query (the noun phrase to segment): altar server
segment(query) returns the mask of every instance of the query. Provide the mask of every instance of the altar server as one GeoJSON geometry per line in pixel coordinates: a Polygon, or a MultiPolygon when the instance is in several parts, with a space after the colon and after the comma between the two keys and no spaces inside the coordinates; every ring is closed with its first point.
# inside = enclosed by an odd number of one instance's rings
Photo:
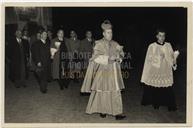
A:
{"type": "Polygon", "coordinates": [[[179,50],[173,51],[172,47],[170,43],[165,41],[166,32],[165,31],[160,29],[161,30],[158,30],[156,35],[157,41],[150,44],[148,48],[146,56],[142,75],[141,82],[142,82],[144,86],[144,90],[142,99],[141,104],[144,105],[153,105],[154,109],[159,109],[160,106],[167,106],[169,111],[174,111],[177,109],[173,89],[173,70],[177,70],[177,61],[176,61],[179,54],[179,50]]]}

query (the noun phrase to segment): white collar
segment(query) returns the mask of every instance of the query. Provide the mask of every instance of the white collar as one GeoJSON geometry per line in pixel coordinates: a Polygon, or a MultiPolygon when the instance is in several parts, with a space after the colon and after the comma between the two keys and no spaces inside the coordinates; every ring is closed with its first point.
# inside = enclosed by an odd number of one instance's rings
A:
{"type": "Polygon", "coordinates": [[[24,39],[28,39],[28,37],[26,36],[21,37],[24,39]]]}
{"type": "Polygon", "coordinates": [[[63,38],[58,38],[59,41],[63,41],[63,38]]]}
{"type": "Polygon", "coordinates": [[[92,41],[92,39],[91,38],[87,38],[88,41],[92,41]]]}
{"type": "Polygon", "coordinates": [[[45,40],[41,39],[41,40],[45,45],[46,41],[45,40]]]}
{"type": "Polygon", "coordinates": [[[72,39],[72,40],[76,41],[78,39],[75,37],[70,39],[72,39]]]}
{"type": "Polygon", "coordinates": [[[21,38],[18,38],[16,37],[17,42],[20,43],[21,42],[21,38]]]}

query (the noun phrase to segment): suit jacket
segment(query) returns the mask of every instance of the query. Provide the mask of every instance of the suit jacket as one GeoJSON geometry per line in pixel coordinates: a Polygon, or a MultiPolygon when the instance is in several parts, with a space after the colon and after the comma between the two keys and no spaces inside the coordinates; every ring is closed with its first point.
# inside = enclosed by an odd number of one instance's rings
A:
{"type": "Polygon", "coordinates": [[[77,51],[78,53],[80,46],[80,40],[78,39],[74,40],[70,38],[68,39],[66,38],[65,40],[67,48],[68,48],[68,51],[72,53],[73,52],[77,51]]]}
{"type": "Polygon", "coordinates": [[[95,41],[93,38],[90,42],[86,37],[85,39],[81,40],[80,47],[80,51],[85,52],[92,52],[93,50],[94,45],[95,41]]]}
{"type": "Polygon", "coordinates": [[[50,54],[50,45],[47,41],[45,44],[40,40],[37,41],[37,42],[33,44],[32,49],[32,54],[33,58],[32,56],[34,63],[35,61],[36,66],[39,62],[41,63],[43,67],[45,67],[49,65],[51,60],[50,59],[51,55],[50,54]]]}

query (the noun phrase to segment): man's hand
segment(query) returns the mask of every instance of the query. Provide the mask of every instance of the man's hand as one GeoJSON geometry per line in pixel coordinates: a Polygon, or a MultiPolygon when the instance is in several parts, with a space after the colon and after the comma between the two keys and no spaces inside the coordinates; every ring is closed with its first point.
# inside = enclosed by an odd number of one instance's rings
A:
{"type": "Polygon", "coordinates": [[[52,56],[49,58],[54,59],[54,55],[50,55],[52,56]]]}
{"type": "Polygon", "coordinates": [[[177,70],[177,64],[175,64],[174,63],[173,68],[174,71],[177,70]]]}
{"type": "Polygon", "coordinates": [[[175,52],[174,50],[174,60],[178,60],[177,59],[180,53],[177,49],[175,52]]]}
{"type": "Polygon", "coordinates": [[[40,61],[39,63],[38,61],[37,66],[40,67],[42,66],[40,61]]]}
{"type": "Polygon", "coordinates": [[[177,63],[177,59],[179,55],[180,54],[178,50],[177,50],[175,51],[174,52],[174,62],[173,62],[175,66],[177,63]]]}
{"type": "Polygon", "coordinates": [[[118,58],[116,56],[112,56],[109,58],[111,61],[114,61],[118,58]]]}

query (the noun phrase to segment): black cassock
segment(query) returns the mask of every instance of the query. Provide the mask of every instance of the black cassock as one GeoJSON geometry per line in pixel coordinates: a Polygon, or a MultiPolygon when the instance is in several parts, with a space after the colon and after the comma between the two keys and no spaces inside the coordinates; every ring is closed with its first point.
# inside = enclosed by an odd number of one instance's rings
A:
{"type": "Polygon", "coordinates": [[[50,44],[51,43],[47,42],[45,44],[40,40],[39,40],[33,44],[32,47],[32,58],[36,66],[36,67],[35,71],[37,76],[38,76],[38,81],[40,86],[40,90],[42,91],[46,91],[47,89],[47,82],[49,78],[50,74],[51,62],[50,56],[51,58],[50,51],[50,44]],[[40,62],[41,63],[41,67],[39,67],[36,65],[40,62]]]}
{"type": "Polygon", "coordinates": [[[9,42],[8,47],[8,56],[10,60],[10,70],[9,75],[11,80],[15,82],[20,82],[18,86],[22,85],[20,84],[25,84],[24,82],[26,77],[26,73],[27,63],[29,55],[29,44],[27,44],[24,40],[23,42],[22,38],[20,44],[15,37],[13,40],[9,42]]]}

